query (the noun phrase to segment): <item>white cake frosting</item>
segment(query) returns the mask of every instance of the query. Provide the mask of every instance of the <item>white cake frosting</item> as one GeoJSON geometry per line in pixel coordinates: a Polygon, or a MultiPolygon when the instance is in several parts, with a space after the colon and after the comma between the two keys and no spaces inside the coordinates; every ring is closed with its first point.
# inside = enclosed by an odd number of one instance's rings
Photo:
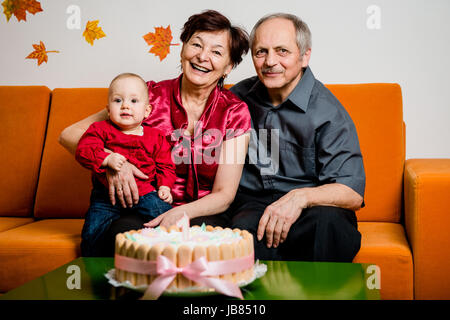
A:
{"type": "Polygon", "coordinates": [[[173,245],[176,249],[183,244],[192,248],[199,245],[207,247],[211,245],[231,244],[239,242],[242,238],[239,232],[236,232],[230,229],[215,229],[211,231],[206,231],[204,223],[201,227],[195,226],[189,228],[188,236],[188,240],[183,240],[183,233],[180,231],[174,231],[168,232],[158,227],[156,228],[144,228],[133,234],[126,234],[126,237],[131,240],[140,244],[146,244],[152,246],[156,244],[173,245]]]}

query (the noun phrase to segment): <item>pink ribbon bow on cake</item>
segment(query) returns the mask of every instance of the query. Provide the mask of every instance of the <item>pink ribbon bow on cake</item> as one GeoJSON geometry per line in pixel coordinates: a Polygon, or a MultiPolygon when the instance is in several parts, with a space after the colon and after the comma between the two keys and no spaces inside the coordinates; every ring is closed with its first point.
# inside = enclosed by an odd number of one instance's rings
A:
{"type": "Polygon", "coordinates": [[[159,275],[147,289],[142,299],[157,299],[171,283],[179,273],[188,279],[198,283],[206,287],[213,288],[218,292],[227,295],[243,299],[242,293],[237,285],[231,282],[215,278],[208,277],[208,262],[205,257],[201,257],[185,267],[176,267],[173,262],[164,256],[160,255],[157,259],[156,268],[156,273],[159,275]]]}

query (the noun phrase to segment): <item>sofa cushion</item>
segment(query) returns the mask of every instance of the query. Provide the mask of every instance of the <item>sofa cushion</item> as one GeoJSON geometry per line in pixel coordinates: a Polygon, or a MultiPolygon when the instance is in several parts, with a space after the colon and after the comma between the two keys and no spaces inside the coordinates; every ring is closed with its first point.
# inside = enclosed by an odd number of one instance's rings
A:
{"type": "Polygon", "coordinates": [[[1,121],[0,132],[0,178],[0,216],[31,216],[36,190],[47,121],[50,97],[50,90],[43,86],[0,86],[0,117],[1,121]]]}
{"type": "Polygon", "coordinates": [[[402,225],[395,223],[369,222],[358,222],[358,228],[362,235],[360,250],[352,262],[359,263],[369,263],[374,264],[380,267],[380,278],[381,286],[380,291],[381,299],[413,299],[413,266],[412,255],[406,238],[404,229],[402,225]]]}
{"type": "Polygon", "coordinates": [[[43,155],[35,207],[35,217],[60,217],[73,218],[84,217],[89,204],[89,198],[91,187],[90,172],[77,163],[74,157],[58,143],[58,137],[64,128],[104,108],[107,103],[107,88],[83,88],[79,89],[55,89],[53,93],[46,140],[43,155]]]}
{"type": "Polygon", "coordinates": [[[15,228],[26,224],[34,222],[34,218],[20,217],[0,217],[0,232],[15,228]]]}
{"type": "Polygon", "coordinates": [[[383,84],[326,85],[339,100],[349,113],[355,124],[359,139],[366,175],[365,207],[357,212],[358,221],[368,221],[399,222],[401,214],[403,173],[405,157],[405,146],[403,124],[402,101],[402,94],[400,86],[396,84],[383,84]]]}
{"type": "Polygon", "coordinates": [[[0,292],[8,291],[24,283],[42,275],[80,256],[81,229],[85,219],[45,219],[14,228],[0,233],[0,292]]]}

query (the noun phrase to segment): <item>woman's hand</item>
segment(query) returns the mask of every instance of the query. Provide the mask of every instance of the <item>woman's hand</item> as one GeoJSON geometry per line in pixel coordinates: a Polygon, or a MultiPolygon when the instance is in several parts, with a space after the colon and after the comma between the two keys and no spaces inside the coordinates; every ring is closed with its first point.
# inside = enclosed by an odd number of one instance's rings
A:
{"type": "Polygon", "coordinates": [[[106,175],[109,187],[109,195],[112,205],[115,205],[116,201],[115,199],[116,193],[119,200],[123,208],[131,207],[139,202],[139,193],[136,182],[135,177],[143,179],[147,179],[150,178],[132,164],[125,162],[122,166],[120,171],[117,171],[107,168],[106,175]]]}
{"type": "Polygon", "coordinates": [[[171,225],[176,225],[177,221],[181,219],[186,212],[183,208],[183,206],[179,206],[181,207],[176,207],[170,210],[169,210],[157,217],[147,223],[144,224],[145,227],[153,228],[159,225],[160,226],[165,227],[167,230],[171,225]]]}

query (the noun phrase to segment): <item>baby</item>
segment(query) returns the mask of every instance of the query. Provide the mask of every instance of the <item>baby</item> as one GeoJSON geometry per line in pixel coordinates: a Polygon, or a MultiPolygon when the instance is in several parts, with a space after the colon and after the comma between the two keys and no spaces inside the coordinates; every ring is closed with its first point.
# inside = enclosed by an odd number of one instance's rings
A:
{"type": "Polygon", "coordinates": [[[149,115],[151,111],[146,83],[140,76],[129,73],[123,73],[114,78],[110,84],[107,107],[109,119],[93,123],[81,138],[76,151],[76,159],[81,165],[93,171],[93,188],[90,201],[90,206],[86,215],[82,233],[81,252],[83,256],[97,256],[102,250],[101,239],[111,223],[122,215],[132,210],[140,214],[153,218],[171,209],[172,198],[171,189],[175,180],[175,166],[171,157],[171,148],[163,132],[158,129],[149,127],[142,123],[149,115]],[[120,171],[126,160],[134,165],[151,179],[145,180],[136,178],[136,182],[139,192],[139,203],[131,208],[123,208],[117,204],[113,206],[110,201],[108,193],[108,184],[106,178],[106,169],[120,171]]]}

